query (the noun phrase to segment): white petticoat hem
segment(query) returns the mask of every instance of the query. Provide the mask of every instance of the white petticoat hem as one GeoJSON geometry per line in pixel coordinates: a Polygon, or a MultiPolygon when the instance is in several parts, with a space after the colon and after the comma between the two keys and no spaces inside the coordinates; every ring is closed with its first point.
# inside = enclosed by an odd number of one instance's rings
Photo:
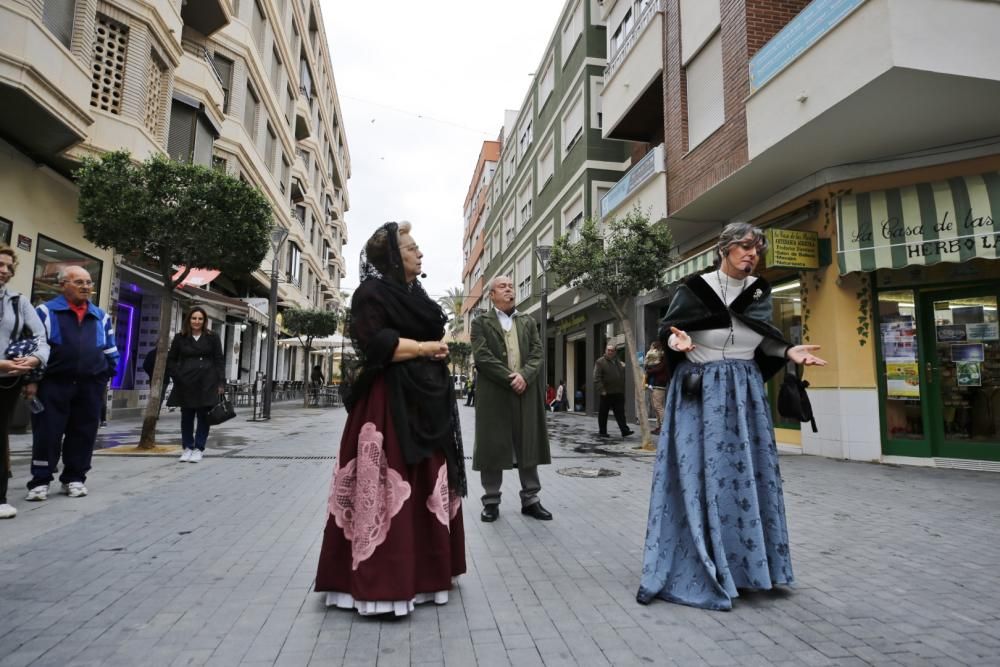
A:
{"type": "Polygon", "coordinates": [[[415,605],[433,601],[435,604],[442,605],[448,602],[449,596],[449,590],[428,593],[420,593],[410,600],[398,601],[373,601],[355,600],[349,593],[333,592],[328,592],[326,596],[326,606],[344,609],[355,609],[362,616],[391,613],[398,617],[407,615],[414,610],[415,605]]]}

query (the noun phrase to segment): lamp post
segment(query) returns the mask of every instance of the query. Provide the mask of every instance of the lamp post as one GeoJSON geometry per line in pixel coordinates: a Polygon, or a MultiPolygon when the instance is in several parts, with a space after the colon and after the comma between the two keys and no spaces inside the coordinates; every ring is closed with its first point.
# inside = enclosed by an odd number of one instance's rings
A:
{"type": "Polygon", "coordinates": [[[269,305],[269,324],[267,342],[267,354],[266,373],[262,407],[262,419],[269,419],[271,414],[271,407],[273,384],[276,329],[278,279],[278,269],[279,251],[288,235],[288,230],[278,224],[270,231],[270,242],[273,252],[270,282],[269,305]]]}
{"type": "Polygon", "coordinates": [[[547,336],[547,320],[548,316],[547,289],[547,271],[549,264],[551,255],[552,247],[548,245],[537,245],[535,249],[535,254],[539,262],[541,269],[541,325],[540,330],[542,345],[542,360],[541,375],[544,387],[548,387],[547,364],[547,353],[548,349],[547,336]]]}

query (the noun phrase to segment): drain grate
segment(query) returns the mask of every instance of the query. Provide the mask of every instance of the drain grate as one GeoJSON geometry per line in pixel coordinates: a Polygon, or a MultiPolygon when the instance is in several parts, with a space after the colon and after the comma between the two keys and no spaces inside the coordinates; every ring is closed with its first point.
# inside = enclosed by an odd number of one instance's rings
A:
{"type": "Polygon", "coordinates": [[[565,476],[587,478],[610,477],[621,475],[620,471],[604,468],[578,467],[571,467],[567,468],[562,468],[557,470],[558,473],[565,476]]]}

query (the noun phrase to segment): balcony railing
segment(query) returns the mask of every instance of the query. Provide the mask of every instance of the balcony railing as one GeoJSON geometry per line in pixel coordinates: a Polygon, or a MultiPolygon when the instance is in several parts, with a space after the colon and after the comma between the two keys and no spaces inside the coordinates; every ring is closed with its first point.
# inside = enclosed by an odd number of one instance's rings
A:
{"type": "Polygon", "coordinates": [[[664,145],[660,144],[651,150],[624,175],[604,196],[601,200],[601,219],[605,218],[609,213],[617,207],[634,192],[640,188],[658,173],[665,171],[664,154],[664,145]]]}
{"type": "Polygon", "coordinates": [[[761,87],[834,28],[845,18],[867,0],[814,0],[789,22],[750,59],[749,70],[751,92],[761,87]]]}
{"type": "Polygon", "coordinates": [[[624,61],[631,50],[635,45],[644,29],[650,22],[655,14],[664,12],[665,0],[651,0],[644,9],[627,35],[623,38],[621,46],[617,52],[612,55],[606,66],[604,77],[606,82],[624,61]]]}

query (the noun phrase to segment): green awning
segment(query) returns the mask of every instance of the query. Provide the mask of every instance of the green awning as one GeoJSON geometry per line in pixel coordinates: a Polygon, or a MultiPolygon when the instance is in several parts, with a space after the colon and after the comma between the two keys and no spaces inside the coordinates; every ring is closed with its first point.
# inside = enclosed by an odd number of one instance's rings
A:
{"type": "Polygon", "coordinates": [[[992,172],[891,189],[843,196],[838,203],[838,264],[841,275],[857,271],[872,271],[882,268],[900,268],[908,266],[928,266],[943,262],[963,262],[976,258],[997,259],[1000,255],[1000,220],[995,219],[1000,210],[1000,172],[992,172]]]}
{"type": "Polygon", "coordinates": [[[713,255],[715,246],[678,262],[667,268],[664,274],[664,282],[668,285],[678,281],[690,275],[701,272],[713,265],[713,255]]]}

